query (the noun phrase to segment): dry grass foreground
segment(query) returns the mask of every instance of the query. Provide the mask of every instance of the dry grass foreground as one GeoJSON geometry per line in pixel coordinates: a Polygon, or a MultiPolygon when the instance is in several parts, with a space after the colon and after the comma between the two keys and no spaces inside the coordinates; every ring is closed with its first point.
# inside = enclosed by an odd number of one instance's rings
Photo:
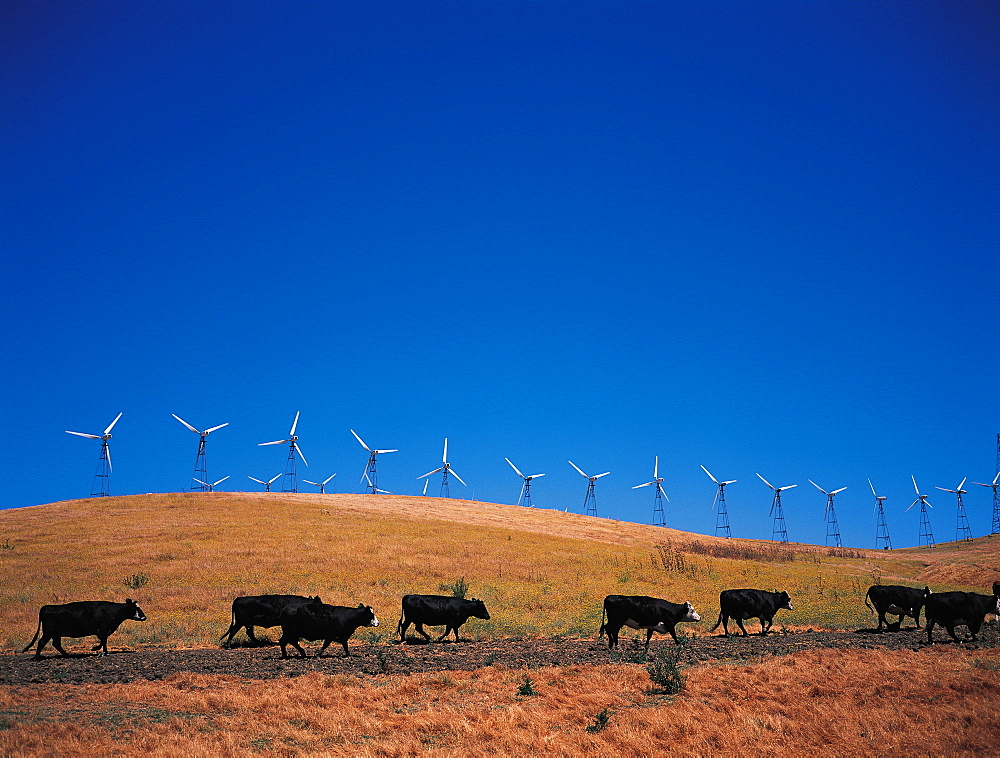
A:
{"type": "Polygon", "coordinates": [[[1000,662],[995,651],[968,651],[948,646],[912,652],[855,651],[836,653],[809,651],[741,666],[719,665],[689,669],[686,690],[673,697],[652,694],[646,670],[636,665],[552,668],[518,671],[490,667],[471,672],[387,676],[370,679],[320,674],[267,682],[180,673],[162,682],[77,686],[40,685],[0,690],[0,753],[6,756],[121,755],[178,756],[240,756],[254,753],[354,756],[483,756],[487,755],[646,756],[662,752],[695,756],[742,754],[869,756],[874,755],[980,755],[994,752],[1000,733],[1000,662]],[[532,695],[524,695],[525,676],[530,678],[532,695]]]}

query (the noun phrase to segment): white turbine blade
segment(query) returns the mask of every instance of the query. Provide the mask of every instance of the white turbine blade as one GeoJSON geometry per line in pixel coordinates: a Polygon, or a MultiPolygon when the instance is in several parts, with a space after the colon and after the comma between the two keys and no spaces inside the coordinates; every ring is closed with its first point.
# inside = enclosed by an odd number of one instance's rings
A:
{"type": "Polygon", "coordinates": [[[260,446],[272,445],[281,444],[285,444],[291,441],[286,439],[284,440],[279,440],[270,442],[260,443],[257,445],[260,446]]]}
{"type": "Polygon", "coordinates": [[[948,488],[935,487],[940,490],[958,494],[957,493],[956,490],[946,489],[948,488]]]}
{"type": "Polygon", "coordinates": [[[213,487],[218,485],[230,477],[228,475],[217,481],[213,484],[211,486],[213,487]]]}
{"type": "Polygon", "coordinates": [[[918,487],[915,481],[915,477],[911,474],[911,479],[913,483],[914,489],[916,494],[920,495],[918,487]]]}
{"type": "Polygon", "coordinates": [[[701,466],[701,467],[714,483],[719,484],[718,480],[702,465],[701,466]]]}
{"type": "Polygon", "coordinates": [[[360,437],[352,428],[351,432],[359,442],[364,449],[371,452],[371,450],[360,437]]]}
{"type": "Polygon", "coordinates": [[[635,489],[656,484],[655,480],[638,485],[634,486],[633,485],[632,489],[635,489]]]}
{"type": "Polygon", "coordinates": [[[871,478],[868,478],[869,484],[873,494],[873,496],[878,497],[877,493],[870,479],[871,478]]]}
{"type": "Polygon", "coordinates": [[[520,477],[524,478],[524,476],[521,472],[509,459],[505,457],[505,459],[512,468],[520,477]]]}
{"type": "Polygon", "coordinates": [[[101,439],[101,436],[86,433],[82,433],[73,431],[68,431],[67,429],[67,433],[87,438],[96,439],[101,439]]]}
{"type": "Polygon", "coordinates": [[[190,424],[175,414],[172,413],[171,415],[186,427],[196,434],[200,432],[194,427],[190,424]]]}
{"type": "Polygon", "coordinates": [[[654,456],[654,480],[658,478],[658,456],[654,456]]]}
{"type": "Polygon", "coordinates": [[[215,431],[229,425],[229,421],[225,423],[205,430],[202,434],[207,435],[214,431],[215,431]]]}
{"type": "Polygon", "coordinates": [[[440,467],[423,475],[417,477],[417,479],[424,478],[428,477],[443,470],[443,467],[440,467]]]}
{"type": "Polygon", "coordinates": [[[298,453],[304,464],[308,467],[308,463],[298,444],[293,442],[292,446],[298,453]]]}
{"type": "Polygon", "coordinates": [[[843,487],[833,491],[828,494],[833,495],[834,495],[847,489],[847,487],[843,487]]]}
{"type": "Polygon", "coordinates": [[[831,494],[827,492],[820,487],[816,483],[809,479],[807,479],[811,484],[826,495],[827,495],[831,494]]]}
{"type": "Polygon", "coordinates": [[[195,477],[193,477],[194,481],[195,481],[205,486],[212,486],[207,483],[195,477]]]}
{"type": "Polygon", "coordinates": [[[788,485],[777,488],[777,491],[781,491],[796,487],[799,486],[796,484],[792,484],[794,485],[788,485]]]}
{"type": "Polygon", "coordinates": [[[544,473],[539,473],[541,474],[532,475],[528,477],[523,477],[530,480],[532,479],[541,477],[547,475],[544,473]]]}
{"type": "Polygon", "coordinates": [[[610,471],[597,475],[591,478],[595,479],[595,480],[611,473],[610,471]]]}
{"type": "Polygon", "coordinates": [[[447,454],[448,442],[448,438],[444,438],[444,448],[442,461],[447,464],[447,454]]]}
{"type": "Polygon", "coordinates": [[[384,450],[378,450],[372,451],[376,454],[383,454],[387,453],[398,452],[398,449],[388,449],[384,450]]]}
{"type": "Polygon", "coordinates": [[[121,417],[122,417],[123,413],[122,411],[118,415],[105,430],[104,433],[106,435],[110,433],[112,429],[121,417]]]}
{"type": "Polygon", "coordinates": [[[315,486],[320,486],[320,484],[316,482],[310,481],[312,480],[307,480],[303,479],[303,482],[306,483],[311,484],[315,486]]]}
{"type": "Polygon", "coordinates": [[[322,483],[325,487],[325,484],[329,483],[337,474],[335,473],[322,482],[322,483]]]}
{"type": "Polygon", "coordinates": [[[451,474],[457,479],[465,486],[467,486],[467,484],[461,478],[453,468],[450,468],[451,474]]]}
{"type": "Polygon", "coordinates": [[[107,454],[109,472],[113,471],[110,449],[109,445],[105,445],[105,449],[107,454]]]}
{"type": "Polygon", "coordinates": [[[998,484],[998,480],[1000,480],[1000,472],[998,472],[994,479],[992,483],[994,486],[998,484]]]}
{"type": "Polygon", "coordinates": [[[248,476],[248,478],[263,485],[267,483],[263,481],[251,476],[248,476]]]}
{"type": "Polygon", "coordinates": [[[967,477],[965,477],[959,485],[958,484],[957,490],[961,490],[967,479],[967,477]]]}
{"type": "Polygon", "coordinates": [[[758,473],[756,475],[770,488],[775,491],[775,487],[772,485],[758,473]]]}
{"type": "Polygon", "coordinates": [[[272,483],[282,476],[282,474],[278,474],[267,482],[267,484],[271,484],[272,483]]]}
{"type": "Polygon", "coordinates": [[[427,489],[429,482],[429,480],[425,480],[425,482],[423,490],[423,495],[427,496],[426,495],[427,489]]]}
{"type": "Polygon", "coordinates": [[[300,413],[301,412],[297,411],[290,431],[290,437],[295,437],[295,432],[299,418],[300,413]]]}
{"type": "Polygon", "coordinates": [[[730,481],[726,481],[719,483],[722,485],[728,485],[734,483],[735,483],[739,480],[728,480],[730,481]]]}
{"type": "Polygon", "coordinates": [[[911,508],[919,502],[920,502],[920,498],[919,498],[915,500],[904,510],[904,512],[908,512],[911,508]]]}
{"type": "Polygon", "coordinates": [[[575,469],[584,477],[589,479],[589,476],[586,474],[578,467],[571,461],[568,461],[571,466],[575,469]]]}
{"type": "Polygon", "coordinates": [[[669,498],[666,493],[662,486],[658,482],[657,487],[664,498],[665,499],[669,502],[669,498]]]}

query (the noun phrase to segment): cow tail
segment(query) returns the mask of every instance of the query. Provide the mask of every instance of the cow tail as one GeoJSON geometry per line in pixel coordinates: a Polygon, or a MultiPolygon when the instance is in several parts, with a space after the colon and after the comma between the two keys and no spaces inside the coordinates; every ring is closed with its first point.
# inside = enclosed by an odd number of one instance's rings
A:
{"type": "Polygon", "coordinates": [[[41,613],[39,617],[38,627],[37,628],[34,636],[25,648],[21,651],[22,653],[26,652],[34,645],[38,638],[41,630],[42,621],[41,620],[41,613]]]}
{"type": "Polygon", "coordinates": [[[866,606],[870,609],[872,613],[875,613],[875,610],[873,606],[869,604],[869,600],[871,588],[869,588],[865,596],[865,602],[866,606]]]}
{"type": "Polygon", "coordinates": [[[232,631],[236,621],[235,616],[235,612],[234,608],[231,612],[231,623],[229,628],[220,636],[219,641],[220,641],[225,637],[232,631]]]}
{"type": "Polygon", "coordinates": [[[402,627],[405,614],[405,610],[402,610],[400,618],[397,624],[397,629],[396,631],[397,635],[401,634],[402,627]]]}
{"type": "Polygon", "coordinates": [[[604,636],[606,629],[606,607],[602,609],[602,622],[601,626],[599,630],[599,639],[604,636]]]}
{"type": "Polygon", "coordinates": [[[720,609],[720,613],[715,625],[708,631],[710,632],[714,631],[721,625],[722,621],[722,612],[720,609]]]}

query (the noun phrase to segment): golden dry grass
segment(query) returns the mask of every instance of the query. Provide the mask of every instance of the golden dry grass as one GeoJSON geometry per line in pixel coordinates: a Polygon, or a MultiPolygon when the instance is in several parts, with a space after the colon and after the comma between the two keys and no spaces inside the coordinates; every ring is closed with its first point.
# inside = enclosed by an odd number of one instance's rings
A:
{"type": "Polygon", "coordinates": [[[254,753],[353,756],[484,756],[489,755],[646,756],[668,750],[673,754],[699,756],[742,754],[869,756],[874,754],[977,755],[992,752],[1000,735],[1000,662],[996,653],[937,648],[917,652],[849,651],[810,651],[742,666],[717,665],[688,670],[687,689],[673,698],[653,694],[644,668],[633,665],[551,668],[517,671],[492,667],[476,671],[384,676],[371,679],[315,674],[279,681],[245,681],[226,677],[178,674],[162,682],[76,686],[41,685],[0,690],[0,752],[6,756],[72,755],[239,756],[254,753]],[[527,674],[537,695],[519,697],[518,690],[527,674]],[[590,732],[602,711],[608,716],[606,728],[590,732]]]}
{"type": "Polygon", "coordinates": [[[462,576],[491,610],[493,621],[471,621],[465,633],[484,637],[545,634],[594,635],[600,624],[600,603],[605,594],[645,594],[694,603],[707,621],[715,621],[719,590],[734,586],[788,590],[796,610],[778,615],[776,627],[860,628],[873,620],[861,597],[876,577],[883,583],[930,583],[932,589],[979,589],[1000,578],[1000,540],[983,537],[972,545],[896,551],[832,551],[804,544],[780,548],[768,542],[720,539],[667,529],[546,510],[446,499],[396,496],[218,493],[184,493],[70,501],[0,513],[0,566],[9,580],[0,587],[0,638],[8,649],[23,647],[34,631],[40,605],[73,600],[137,598],[150,618],[145,624],[125,624],[113,639],[116,645],[206,646],[214,644],[228,624],[231,601],[237,595],[273,593],[320,594],[328,603],[372,605],[384,620],[379,633],[390,637],[402,595],[413,592],[435,593],[462,576]],[[767,550],[781,560],[740,560],[738,556],[767,550]],[[126,580],[140,574],[150,581],[136,590],[126,586],[126,580]]]}

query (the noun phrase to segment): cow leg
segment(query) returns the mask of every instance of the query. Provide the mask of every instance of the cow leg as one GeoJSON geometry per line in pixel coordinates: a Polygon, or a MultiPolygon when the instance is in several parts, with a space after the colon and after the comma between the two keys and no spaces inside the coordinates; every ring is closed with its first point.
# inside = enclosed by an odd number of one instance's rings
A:
{"type": "Polygon", "coordinates": [[[724,629],[725,636],[728,638],[730,634],[728,630],[729,615],[723,612],[722,617],[722,622],[724,629]]]}
{"type": "Polygon", "coordinates": [[[742,620],[739,616],[735,616],[734,619],[742,634],[742,636],[747,637],[750,635],[745,628],[742,620]]]}
{"type": "Polygon", "coordinates": [[[888,625],[885,617],[885,613],[882,611],[878,611],[878,627],[877,632],[883,632],[883,627],[888,625]]]}
{"type": "Polygon", "coordinates": [[[925,625],[927,633],[927,644],[933,644],[932,636],[932,632],[936,622],[932,619],[928,618],[925,625]]]}
{"type": "Polygon", "coordinates": [[[98,635],[99,641],[98,645],[94,649],[100,648],[102,650],[97,655],[108,655],[107,644],[107,636],[98,635]]]}
{"type": "Polygon", "coordinates": [[[406,632],[409,627],[411,622],[405,619],[400,622],[400,628],[399,632],[400,636],[400,643],[405,642],[405,638],[406,632]]]}
{"type": "Polygon", "coordinates": [[[962,642],[955,633],[955,629],[954,625],[949,625],[945,624],[946,629],[948,633],[952,638],[956,642],[962,642]]]}
{"type": "Polygon", "coordinates": [[[53,636],[52,639],[52,644],[55,649],[60,653],[62,657],[69,657],[69,654],[64,651],[61,645],[61,637],[53,636]]]}
{"type": "Polygon", "coordinates": [[[898,632],[901,628],[904,616],[900,615],[897,621],[888,625],[888,630],[894,632],[898,632]]]}
{"type": "Polygon", "coordinates": [[[760,618],[762,628],[761,632],[761,636],[766,636],[768,633],[773,623],[772,619],[763,617],[760,618]]]}
{"type": "Polygon", "coordinates": [[[244,628],[249,639],[255,644],[259,645],[262,642],[254,635],[252,623],[244,626],[244,628]]]}
{"type": "Polygon", "coordinates": [[[423,624],[419,622],[415,622],[415,630],[425,638],[425,641],[430,641],[431,639],[430,635],[423,629],[423,624]]]}
{"type": "Polygon", "coordinates": [[[350,654],[347,641],[345,639],[341,644],[343,645],[345,657],[350,657],[350,654]]]}
{"type": "Polygon", "coordinates": [[[39,641],[34,658],[34,660],[41,660],[42,658],[41,651],[50,640],[51,638],[47,635],[43,635],[39,641]]]}
{"type": "Polygon", "coordinates": [[[333,640],[331,639],[326,639],[319,650],[316,654],[317,659],[318,658],[322,657],[323,653],[325,652],[327,648],[333,640]]]}
{"type": "Polygon", "coordinates": [[[648,651],[649,646],[651,638],[653,634],[653,629],[646,629],[647,634],[645,642],[645,649],[648,651]]]}
{"type": "Polygon", "coordinates": [[[608,637],[608,645],[609,649],[617,648],[619,639],[619,634],[621,626],[606,625],[606,629],[608,637]]]}
{"type": "MultiPolygon", "coordinates": [[[[451,631],[452,627],[450,625],[446,625],[444,633],[436,639],[436,642],[442,642],[448,635],[451,631]]],[[[457,640],[457,628],[456,630],[456,642],[457,640]]]]}

